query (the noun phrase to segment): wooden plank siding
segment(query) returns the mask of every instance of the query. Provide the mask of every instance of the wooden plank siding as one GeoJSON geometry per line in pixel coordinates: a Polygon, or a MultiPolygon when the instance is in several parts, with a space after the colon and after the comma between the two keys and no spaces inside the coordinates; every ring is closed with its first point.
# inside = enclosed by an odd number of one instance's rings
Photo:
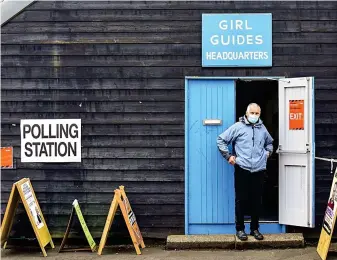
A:
{"type": "MultiPolygon", "coordinates": [[[[14,146],[15,169],[2,171],[1,194],[1,212],[3,216],[12,183],[23,177],[30,177],[53,237],[62,237],[65,231],[72,201],[78,199],[91,231],[95,237],[100,237],[115,188],[122,184],[126,186],[126,190],[145,238],[164,238],[169,234],[184,234],[184,76],[285,76],[290,77],[315,76],[316,136],[316,155],[337,158],[337,2],[272,1],[268,2],[209,1],[205,2],[161,1],[85,1],[53,2],[43,1],[34,3],[2,27],[1,48],[1,132],[2,146],[14,146]],[[222,12],[269,12],[273,13],[273,68],[201,68],[201,13],[217,13],[222,12]],[[20,163],[20,119],[82,118],[82,163],[60,164],[20,163]]],[[[316,232],[320,229],[331,183],[330,164],[325,162],[316,162],[316,232]]],[[[113,229],[114,234],[127,232],[118,218],[113,229]]],[[[20,236],[25,221],[16,225],[16,236],[20,236]]]]}

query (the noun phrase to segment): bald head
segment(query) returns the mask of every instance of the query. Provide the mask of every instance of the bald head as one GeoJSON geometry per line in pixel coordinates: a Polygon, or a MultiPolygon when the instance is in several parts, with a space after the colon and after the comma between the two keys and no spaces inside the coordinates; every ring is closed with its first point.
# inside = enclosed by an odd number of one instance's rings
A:
{"type": "Polygon", "coordinates": [[[248,105],[246,112],[246,116],[249,122],[253,123],[254,125],[257,122],[261,114],[261,109],[259,105],[255,103],[252,103],[248,105]]]}
{"type": "Polygon", "coordinates": [[[247,114],[249,114],[252,110],[254,113],[255,115],[258,110],[259,115],[261,114],[261,110],[260,106],[256,103],[250,103],[247,108],[246,113],[247,114]]]}

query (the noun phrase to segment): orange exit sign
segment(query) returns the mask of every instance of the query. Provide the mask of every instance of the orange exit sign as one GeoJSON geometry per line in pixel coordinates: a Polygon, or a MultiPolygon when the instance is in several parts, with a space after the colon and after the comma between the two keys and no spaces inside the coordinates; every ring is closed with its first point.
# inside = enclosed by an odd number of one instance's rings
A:
{"type": "Polygon", "coordinates": [[[304,130],[304,100],[289,100],[289,130],[304,130]]]}

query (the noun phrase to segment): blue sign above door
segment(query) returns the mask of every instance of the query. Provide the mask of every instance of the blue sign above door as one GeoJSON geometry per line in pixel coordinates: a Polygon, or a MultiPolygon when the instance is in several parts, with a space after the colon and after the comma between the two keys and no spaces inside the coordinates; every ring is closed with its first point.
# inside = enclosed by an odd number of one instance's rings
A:
{"type": "Polygon", "coordinates": [[[202,67],[272,67],[272,13],[247,14],[202,14],[202,67]]]}

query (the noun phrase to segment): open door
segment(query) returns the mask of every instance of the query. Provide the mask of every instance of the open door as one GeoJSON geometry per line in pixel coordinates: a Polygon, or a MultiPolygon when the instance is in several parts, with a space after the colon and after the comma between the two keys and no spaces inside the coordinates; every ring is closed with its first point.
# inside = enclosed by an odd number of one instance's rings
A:
{"type": "Polygon", "coordinates": [[[314,83],[312,77],[304,77],[302,78],[289,78],[279,79],[279,146],[277,151],[279,155],[279,223],[287,225],[306,227],[314,227],[314,211],[315,189],[314,184],[315,178],[314,163],[315,157],[314,108],[314,91],[313,87],[314,83]]]}

